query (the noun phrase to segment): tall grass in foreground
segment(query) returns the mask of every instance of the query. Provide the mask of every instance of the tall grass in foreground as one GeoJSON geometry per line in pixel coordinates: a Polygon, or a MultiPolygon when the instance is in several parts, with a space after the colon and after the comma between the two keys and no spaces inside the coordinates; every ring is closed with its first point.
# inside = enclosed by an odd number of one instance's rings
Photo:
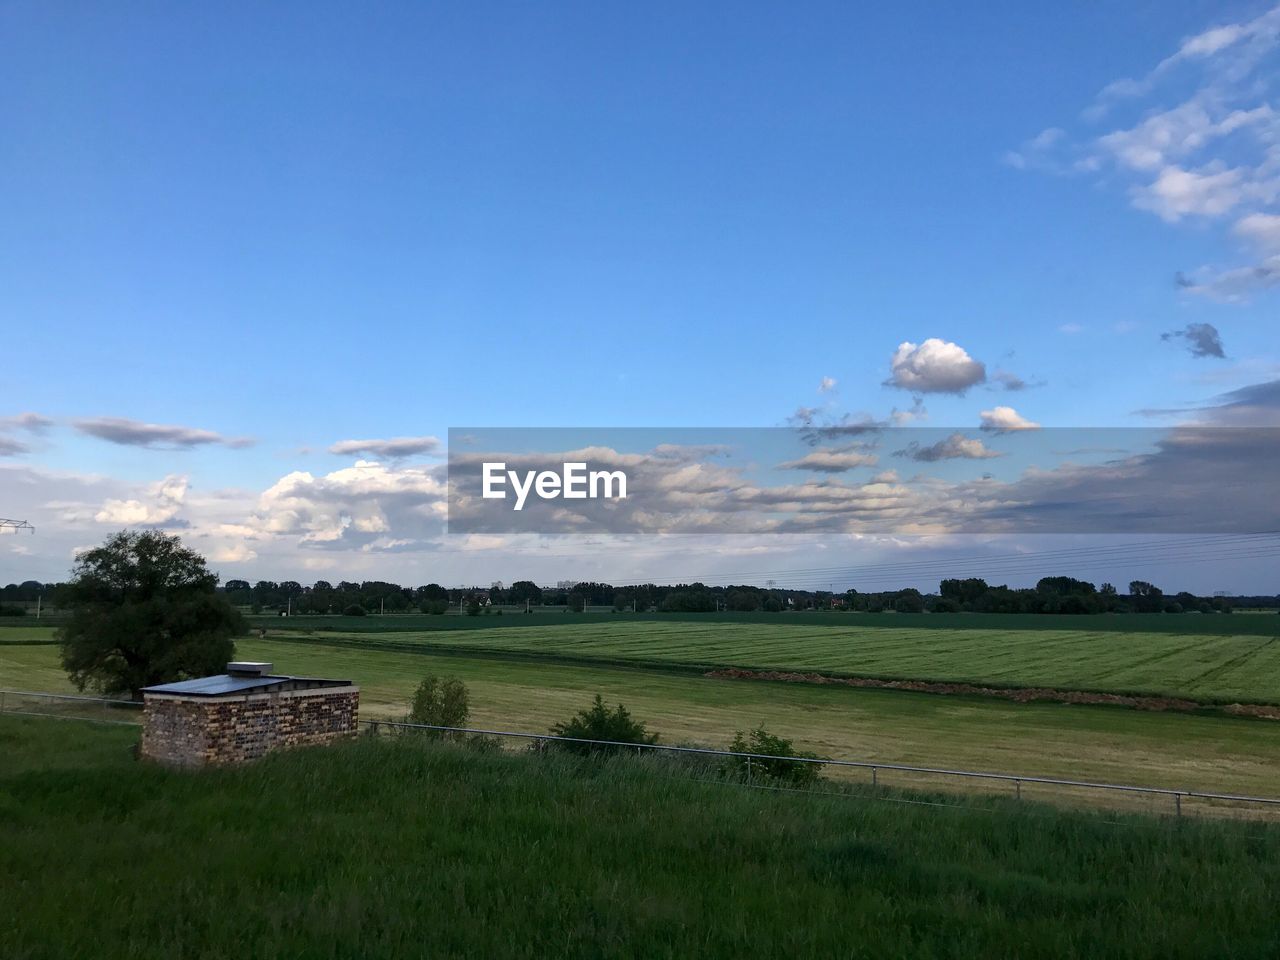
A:
{"type": "Polygon", "coordinates": [[[364,738],[344,745],[275,755],[247,767],[194,772],[170,771],[130,759],[135,731],[65,721],[0,717],[0,952],[6,957],[780,957],[1274,957],[1279,953],[1280,831],[1256,825],[1121,819],[980,801],[950,809],[700,783],[631,756],[502,755],[420,738],[364,738]]]}

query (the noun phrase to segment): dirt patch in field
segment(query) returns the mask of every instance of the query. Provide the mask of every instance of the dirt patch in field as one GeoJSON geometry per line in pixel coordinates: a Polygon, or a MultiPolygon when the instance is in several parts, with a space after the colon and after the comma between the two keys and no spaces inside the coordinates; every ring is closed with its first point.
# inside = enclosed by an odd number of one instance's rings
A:
{"type": "Polygon", "coordinates": [[[971,684],[829,676],[817,673],[748,670],[735,668],[711,670],[703,675],[710,678],[775,681],[901,690],[947,695],[976,695],[1023,703],[1038,701],[1095,705],[1112,705],[1144,710],[1191,712],[1218,711],[1234,715],[1274,719],[1280,719],[1280,706],[1236,703],[1223,705],[1208,704],[1188,699],[1076,691],[1037,687],[1007,688],[983,686],[971,684]]]}

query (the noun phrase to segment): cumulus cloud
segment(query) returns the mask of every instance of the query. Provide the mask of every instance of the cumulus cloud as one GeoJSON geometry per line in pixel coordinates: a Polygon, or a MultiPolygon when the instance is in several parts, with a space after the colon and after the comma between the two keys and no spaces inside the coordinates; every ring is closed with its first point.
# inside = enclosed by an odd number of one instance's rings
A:
{"type": "Polygon", "coordinates": [[[891,375],[885,384],[920,393],[943,393],[964,394],[969,388],[986,381],[986,365],[974,359],[958,344],[930,337],[918,345],[911,342],[900,343],[891,360],[891,375]]]}
{"type": "Polygon", "coordinates": [[[146,499],[107,499],[93,517],[99,523],[121,526],[177,527],[187,525],[178,516],[185,504],[188,488],[188,477],[171,475],[147,489],[146,499]]]}
{"type": "Polygon", "coordinates": [[[837,379],[828,376],[824,376],[820,382],[818,390],[819,393],[825,393],[833,391],[837,385],[837,379]]]}
{"type": "Polygon", "coordinates": [[[259,496],[252,523],[264,536],[297,538],[299,544],[323,549],[361,547],[393,529],[401,538],[421,541],[440,532],[445,512],[446,487],[436,467],[395,467],[362,459],[351,466],[318,477],[304,470],[288,473],[259,496]]]}
{"type": "Polygon", "coordinates": [[[434,453],[440,448],[439,438],[429,436],[403,437],[387,439],[347,440],[338,441],[329,447],[329,452],[338,455],[357,455],[397,459],[412,456],[434,453]]]}
{"type": "Polygon", "coordinates": [[[1188,351],[1195,357],[1206,357],[1225,358],[1225,353],[1219,333],[1214,325],[1207,323],[1191,323],[1182,329],[1163,333],[1161,339],[1165,341],[1180,339],[1185,341],[1188,351]]]}
{"type": "Polygon", "coordinates": [[[206,445],[220,445],[232,448],[241,448],[253,445],[252,439],[241,437],[227,437],[212,431],[184,426],[154,424],[123,418],[104,417],[73,420],[73,427],[81,433],[117,444],[150,448],[180,449],[206,445]]]}
{"type": "Polygon", "coordinates": [[[1014,408],[1007,406],[997,406],[989,410],[980,411],[980,429],[986,432],[995,433],[1003,433],[1039,429],[1040,425],[1021,416],[1014,408]]]}
{"type": "Polygon", "coordinates": [[[826,473],[841,473],[861,467],[877,465],[878,459],[875,454],[849,449],[834,449],[825,448],[815,450],[800,458],[782,463],[778,466],[782,469],[805,470],[826,473]]]}
{"type": "Polygon", "coordinates": [[[918,441],[913,441],[904,448],[895,452],[895,456],[901,456],[920,462],[932,462],[955,459],[990,459],[1002,456],[999,452],[987,448],[981,439],[967,437],[957,431],[946,438],[929,445],[923,445],[918,441]]]}

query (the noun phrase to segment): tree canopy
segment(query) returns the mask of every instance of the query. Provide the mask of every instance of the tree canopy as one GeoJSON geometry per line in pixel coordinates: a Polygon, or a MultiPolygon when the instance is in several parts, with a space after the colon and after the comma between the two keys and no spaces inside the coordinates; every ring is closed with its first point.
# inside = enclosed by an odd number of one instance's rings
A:
{"type": "Polygon", "coordinates": [[[71,617],[58,633],[63,665],[77,689],[92,688],[108,695],[134,695],[145,686],[220,672],[234,655],[234,637],[245,629],[241,616],[217,590],[218,577],[208,569],[203,556],[183,546],[179,538],[152,530],[116,533],[101,546],[79,554],[65,593],[71,617]]]}

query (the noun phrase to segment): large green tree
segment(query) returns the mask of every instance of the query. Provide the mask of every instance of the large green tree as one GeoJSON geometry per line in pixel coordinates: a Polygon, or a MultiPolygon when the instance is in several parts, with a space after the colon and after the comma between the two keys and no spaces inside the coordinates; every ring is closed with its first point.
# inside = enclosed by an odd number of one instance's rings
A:
{"type": "Polygon", "coordinates": [[[234,655],[234,638],[245,630],[241,616],[216,589],[218,579],[198,553],[183,546],[179,538],[157,531],[119,532],[98,547],[79,554],[66,594],[72,617],[58,632],[63,665],[78,689],[92,688],[107,695],[134,695],[145,686],[220,672],[234,655]]]}

